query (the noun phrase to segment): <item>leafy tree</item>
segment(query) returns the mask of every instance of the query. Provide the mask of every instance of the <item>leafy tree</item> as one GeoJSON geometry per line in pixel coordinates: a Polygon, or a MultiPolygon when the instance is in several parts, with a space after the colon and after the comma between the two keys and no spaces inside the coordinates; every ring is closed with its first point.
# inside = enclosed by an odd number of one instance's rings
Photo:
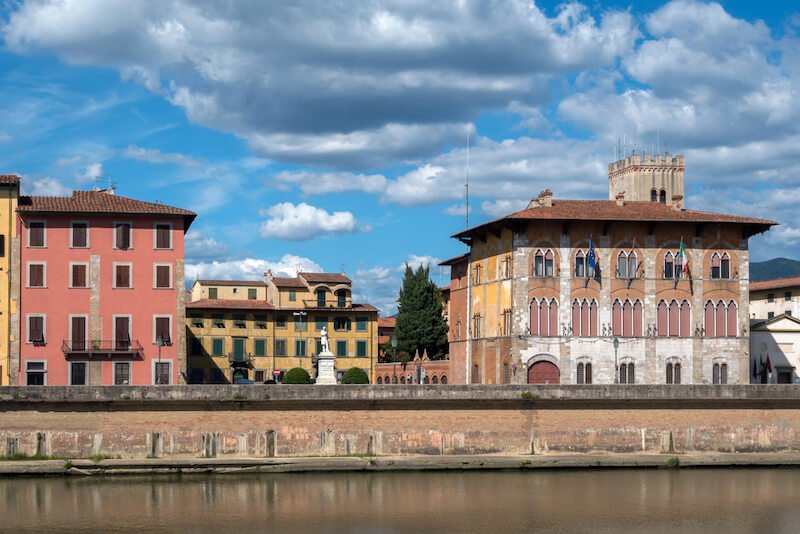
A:
{"type": "Polygon", "coordinates": [[[288,370],[285,374],[282,381],[283,384],[311,384],[311,379],[309,374],[304,368],[296,367],[288,370]]]}
{"type": "Polygon", "coordinates": [[[352,367],[345,372],[342,378],[342,384],[369,384],[369,380],[368,376],[364,370],[360,368],[356,367],[352,367]]]}
{"type": "Polygon", "coordinates": [[[412,356],[418,351],[421,356],[426,349],[428,356],[432,359],[441,359],[447,356],[448,350],[448,342],[447,338],[448,326],[442,316],[442,300],[440,290],[429,278],[429,267],[420,266],[415,272],[407,264],[399,298],[399,302],[395,333],[398,352],[405,352],[412,356]]]}

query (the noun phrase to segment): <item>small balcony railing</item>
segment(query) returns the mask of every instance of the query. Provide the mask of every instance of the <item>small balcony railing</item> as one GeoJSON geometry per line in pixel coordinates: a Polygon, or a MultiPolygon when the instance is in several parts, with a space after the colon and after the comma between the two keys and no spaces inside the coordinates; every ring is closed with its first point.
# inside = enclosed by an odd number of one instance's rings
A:
{"type": "Polygon", "coordinates": [[[228,357],[229,363],[238,363],[245,364],[249,363],[252,358],[249,353],[241,353],[229,352],[228,357]]]}
{"type": "Polygon", "coordinates": [[[139,358],[143,357],[143,346],[136,340],[129,341],[125,340],[63,340],[61,349],[65,356],[70,356],[79,354],[84,355],[119,355],[123,354],[132,355],[139,358]]]}

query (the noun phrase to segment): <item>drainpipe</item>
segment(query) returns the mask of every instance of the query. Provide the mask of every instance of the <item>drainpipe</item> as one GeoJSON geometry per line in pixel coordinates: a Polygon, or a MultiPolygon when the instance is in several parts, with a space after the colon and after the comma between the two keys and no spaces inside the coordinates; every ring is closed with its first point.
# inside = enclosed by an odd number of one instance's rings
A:
{"type": "Polygon", "coordinates": [[[470,376],[471,364],[471,319],[472,321],[471,306],[471,247],[467,262],[467,285],[466,326],[466,352],[465,363],[466,367],[465,384],[470,384],[471,374],[470,376]]]}

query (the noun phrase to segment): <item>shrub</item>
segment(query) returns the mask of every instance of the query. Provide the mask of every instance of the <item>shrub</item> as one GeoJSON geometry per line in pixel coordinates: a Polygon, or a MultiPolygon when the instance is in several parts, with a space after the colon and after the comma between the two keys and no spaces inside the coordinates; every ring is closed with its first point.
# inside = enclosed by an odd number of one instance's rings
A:
{"type": "Polygon", "coordinates": [[[309,373],[303,368],[296,367],[291,369],[286,372],[283,378],[282,383],[287,384],[311,384],[312,382],[309,373]]]}
{"type": "Polygon", "coordinates": [[[342,384],[369,384],[369,379],[367,373],[363,369],[356,367],[352,367],[345,372],[342,379],[342,384]]]}

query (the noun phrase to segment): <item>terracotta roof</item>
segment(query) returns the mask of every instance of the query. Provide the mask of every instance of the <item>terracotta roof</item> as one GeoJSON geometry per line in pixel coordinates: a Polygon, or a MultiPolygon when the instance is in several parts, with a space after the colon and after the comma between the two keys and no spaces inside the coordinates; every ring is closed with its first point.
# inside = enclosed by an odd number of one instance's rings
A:
{"type": "Polygon", "coordinates": [[[259,287],[266,286],[265,282],[261,281],[239,280],[205,280],[199,279],[194,283],[198,283],[209,286],[238,286],[259,287]]]}
{"type": "Polygon", "coordinates": [[[317,273],[299,272],[297,277],[301,277],[309,283],[340,283],[349,284],[353,282],[350,279],[344,275],[339,273],[317,273]]]}
{"type": "Polygon", "coordinates": [[[445,260],[439,263],[440,266],[451,266],[466,260],[469,256],[469,252],[453,257],[445,260]]]}
{"type": "Polygon", "coordinates": [[[255,300],[217,299],[202,299],[197,301],[186,303],[186,309],[231,309],[254,310],[272,310],[276,308],[271,302],[255,300]]]}
{"type": "Polygon", "coordinates": [[[396,317],[382,317],[378,319],[378,328],[396,328],[396,317]]]}
{"type": "Polygon", "coordinates": [[[791,287],[800,286],[800,277],[790,277],[788,278],[775,279],[750,283],[750,292],[755,291],[773,289],[777,289],[787,287],[791,287]]]}
{"type": "Polygon", "coordinates": [[[273,277],[271,280],[276,287],[283,288],[306,288],[306,285],[302,281],[297,278],[287,277],[273,277]]]}
{"type": "Polygon", "coordinates": [[[310,311],[333,312],[346,312],[350,311],[367,312],[378,312],[379,310],[374,306],[367,304],[354,304],[350,307],[341,308],[339,307],[326,307],[304,306],[287,306],[275,307],[276,310],[283,311],[310,311]]]}
{"type": "Polygon", "coordinates": [[[20,181],[20,177],[16,175],[12,175],[0,174],[0,184],[5,185],[18,185],[20,181]]]}
{"type": "Polygon", "coordinates": [[[547,220],[564,221],[577,220],[594,221],[697,223],[723,223],[755,226],[751,235],[765,231],[777,223],[771,220],[745,217],[692,210],[677,210],[668,205],[646,201],[627,201],[620,205],[614,200],[552,200],[552,206],[526,209],[474,227],[451,236],[455,238],[468,237],[476,233],[487,230],[505,222],[518,220],[525,221],[547,220]]]}
{"type": "Polygon", "coordinates": [[[21,196],[18,203],[18,211],[30,213],[90,213],[113,214],[148,215],[164,215],[183,216],[186,220],[186,229],[197,215],[193,212],[187,210],[162,204],[142,201],[120,196],[102,191],[74,191],[70,197],[43,196],[21,196]]]}

